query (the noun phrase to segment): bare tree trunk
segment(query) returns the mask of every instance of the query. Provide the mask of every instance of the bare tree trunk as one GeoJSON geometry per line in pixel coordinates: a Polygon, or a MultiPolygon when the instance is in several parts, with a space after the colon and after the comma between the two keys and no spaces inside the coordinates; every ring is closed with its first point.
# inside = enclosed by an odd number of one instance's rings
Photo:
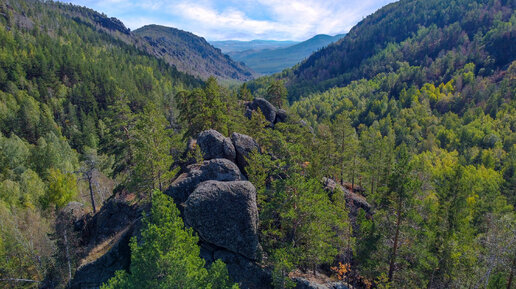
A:
{"type": "Polygon", "coordinates": [[[159,190],[162,191],[163,191],[162,188],[161,176],[161,172],[158,172],[158,176],[159,190]]]}
{"type": "Polygon", "coordinates": [[[67,231],[65,228],[64,233],[65,249],[66,256],[68,268],[68,273],[69,277],[68,281],[68,285],[70,284],[72,277],[71,263],[69,254],[68,243],[67,235],[67,231]]]}
{"type": "Polygon", "coordinates": [[[356,161],[356,155],[354,155],[353,157],[353,161],[352,178],[352,190],[354,190],[355,184],[355,177],[356,161]]]}
{"type": "Polygon", "coordinates": [[[516,257],[513,259],[511,271],[509,276],[507,285],[507,289],[511,289],[512,282],[514,274],[514,273],[516,266],[516,257]]]}
{"type": "Polygon", "coordinates": [[[5,279],[0,279],[0,281],[17,282],[23,282],[36,283],[40,283],[40,281],[28,279],[11,278],[3,278],[5,279]]]}
{"type": "Polygon", "coordinates": [[[398,201],[397,217],[396,226],[396,230],[394,240],[393,248],[389,267],[388,280],[390,283],[392,280],[394,272],[394,268],[397,250],[398,244],[400,227],[401,219],[401,207],[402,203],[401,196],[398,201]]]}
{"type": "Polygon", "coordinates": [[[342,160],[341,167],[341,171],[340,182],[343,187],[344,185],[344,163],[342,160]]]}
{"type": "MultiPolygon", "coordinates": [[[[94,197],[94,194],[92,186],[92,175],[88,174],[87,178],[88,178],[89,189],[90,193],[91,202],[94,214],[96,213],[96,209],[94,197]]],[[[92,171],[91,173],[93,173],[92,171]]]]}

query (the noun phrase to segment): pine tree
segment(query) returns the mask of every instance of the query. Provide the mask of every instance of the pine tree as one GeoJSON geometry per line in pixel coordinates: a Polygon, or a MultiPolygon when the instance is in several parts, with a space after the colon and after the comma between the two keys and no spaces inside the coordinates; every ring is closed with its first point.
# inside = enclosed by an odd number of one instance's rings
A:
{"type": "Polygon", "coordinates": [[[283,81],[279,80],[274,80],[271,85],[267,88],[267,97],[271,103],[277,107],[282,107],[285,102],[286,102],[288,93],[283,81]]]}
{"type": "Polygon", "coordinates": [[[219,260],[213,263],[207,270],[204,266],[206,261],[199,257],[200,250],[197,244],[198,240],[191,228],[185,228],[182,220],[179,215],[179,211],[169,197],[158,191],[153,191],[152,206],[149,216],[144,217],[140,240],[133,237],[130,244],[131,250],[131,263],[129,272],[120,271],[100,288],[107,289],[123,289],[186,288],[194,289],[203,288],[223,289],[228,288],[237,289],[237,285],[230,282],[225,265],[219,260]]]}
{"type": "Polygon", "coordinates": [[[173,141],[170,135],[171,130],[167,129],[168,122],[162,113],[152,104],[148,104],[138,116],[135,124],[133,144],[134,158],[133,176],[131,180],[132,187],[145,191],[150,191],[154,189],[162,190],[164,183],[171,178],[175,174],[169,170],[172,164],[173,159],[170,153],[173,141]]]}

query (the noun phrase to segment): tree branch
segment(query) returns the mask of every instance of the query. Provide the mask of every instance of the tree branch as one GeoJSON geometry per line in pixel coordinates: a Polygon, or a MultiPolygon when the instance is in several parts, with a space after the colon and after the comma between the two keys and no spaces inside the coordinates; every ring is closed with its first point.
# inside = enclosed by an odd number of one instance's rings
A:
{"type": "Polygon", "coordinates": [[[4,278],[6,279],[0,279],[0,282],[28,282],[37,283],[41,283],[41,281],[39,281],[28,279],[9,278],[4,278]]]}

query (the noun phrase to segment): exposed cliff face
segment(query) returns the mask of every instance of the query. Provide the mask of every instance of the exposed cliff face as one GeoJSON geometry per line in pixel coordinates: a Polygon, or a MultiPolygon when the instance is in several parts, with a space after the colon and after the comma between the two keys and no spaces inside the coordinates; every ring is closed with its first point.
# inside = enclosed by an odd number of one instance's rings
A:
{"type": "Polygon", "coordinates": [[[270,288],[271,280],[270,272],[260,266],[257,260],[261,259],[261,249],[258,239],[258,212],[256,200],[256,190],[242,173],[246,166],[245,162],[237,162],[244,159],[249,150],[258,149],[258,145],[255,140],[248,136],[234,133],[230,139],[214,130],[208,130],[200,133],[196,141],[205,160],[202,164],[195,164],[189,165],[184,173],[180,175],[165,192],[174,198],[184,216],[185,223],[193,228],[199,234],[201,241],[201,255],[209,264],[217,259],[221,259],[226,263],[230,277],[244,288],[256,289],[270,288]]]}
{"type": "Polygon", "coordinates": [[[178,70],[204,78],[211,76],[221,79],[233,79],[242,81],[246,81],[254,78],[254,72],[243,64],[233,61],[230,57],[225,55],[218,49],[209,44],[205,39],[188,32],[169,27],[154,25],[147,25],[132,32],[146,41],[151,47],[152,54],[164,59],[167,62],[177,67],[178,70]]]}
{"type": "Polygon", "coordinates": [[[85,215],[75,222],[75,230],[79,230],[79,243],[83,249],[79,256],[80,260],[79,265],[73,279],[70,284],[70,288],[75,289],[88,289],[99,288],[99,286],[113,276],[117,270],[128,269],[130,264],[130,253],[129,242],[131,237],[138,234],[141,224],[140,220],[143,211],[148,209],[145,205],[137,204],[132,204],[133,195],[118,194],[109,199],[97,214],[93,215],[85,215]]]}
{"type": "MultiPolygon", "coordinates": [[[[189,165],[183,173],[175,180],[166,193],[173,197],[184,217],[185,223],[193,228],[200,235],[201,255],[209,264],[217,259],[225,260],[231,278],[245,288],[257,289],[270,288],[271,278],[269,272],[257,263],[262,253],[258,238],[258,212],[256,200],[256,190],[241,172],[239,167],[235,164],[237,155],[234,142],[230,138],[226,138],[216,131],[210,130],[201,133],[197,141],[206,160],[202,163],[189,165]]],[[[71,284],[72,289],[88,289],[97,288],[113,276],[115,271],[129,268],[130,260],[129,239],[139,233],[141,212],[148,209],[138,204],[133,204],[126,198],[113,196],[95,216],[86,216],[79,221],[83,223],[81,242],[87,250],[71,284]]],[[[248,146],[242,145],[242,138],[257,145],[253,139],[244,135],[233,136],[240,154],[244,154],[248,146]]]]}

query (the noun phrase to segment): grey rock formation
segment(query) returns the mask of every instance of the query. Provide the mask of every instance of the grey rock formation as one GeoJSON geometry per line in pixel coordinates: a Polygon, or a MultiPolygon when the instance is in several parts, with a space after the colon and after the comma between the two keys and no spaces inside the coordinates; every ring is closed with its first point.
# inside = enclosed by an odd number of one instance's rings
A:
{"type": "Polygon", "coordinates": [[[174,198],[175,202],[179,204],[185,202],[190,194],[194,191],[198,184],[207,180],[228,181],[247,180],[241,173],[236,164],[226,159],[214,159],[212,160],[205,161],[200,165],[196,164],[188,166],[187,172],[180,175],[165,192],[167,194],[174,198]]]}
{"type": "Polygon", "coordinates": [[[368,215],[373,213],[372,207],[367,201],[364,197],[349,190],[336,182],[332,179],[328,178],[323,178],[323,183],[326,190],[332,193],[338,190],[344,192],[346,199],[346,205],[349,207],[352,214],[356,214],[359,208],[363,209],[368,215]]]}
{"type": "Polygon", "coordinates": [[[278,109],[276,113],[276,118],[275,122],[277,123],[280,122],[286,122],[288,115],[286,111],[282,109],[278,109]]]}
{"type": "Polygon", "coordinates": [[[86,208],[85,208],[84,204],[77,202],[70,202],[61,210],[60,214],[64,217],[65,217],[69,218],[72,222],[76,222],[77,221],[82,217],[87,214],[86,208]]]}
{"type": "Polygon", "coordinates": [[[117,270],[128,269],[130,262],[130,250],[129,246],[130,238],[140,230],[141,224],[140,218],[147,205],[140,206],[134,205],[123,196],[119,195],[115,195],[109,199],[95,215],[85,215],[82,219],[85,225],[74,229],[81,234],[79,241],[83,246],[82,250],[76,251],[81,259],[82,266],[78,267],[69,287],[75,289],[87,289],[98,288],[112,277],[117,270]],[[97,250],[99,249],[104,253],[99,256],[97,250]]]}
{"type": "Polygon", "coordinates": [[[295,289],[349,289],[347,286],[340,282],[332,282],[324,283],[320,284],[316,282],[308,280],[304,278],[303,278],[298,277],[293,279],[296,283],[296,285],[295,289]]]}
{"type": "Polygon", "coordinates": [[[251,152],[256,151],[260,152],[260,148],[258,144],[252,137],[238,133],[234,133],[230,136],[236,150],[236,162],[241,171],[245,173],[245,168],[248,164],[246,159],[250,154],[251,152]]]}
{"type": "Polygon", "coordinates": [[[233,281],[240,283],[240,288],[255,289],[270,289],[271,287],[272,277],[269,271],[266,270],[257,264],[242,256],[226,250],[221,249],[214,252],[213,255],[213,259],[221,259],[227,266],[228,272],[233,281]]]}
{"type": "Polygon", "coordinates": [[[266,120],[270,122],[272,124],[274,124],[276,120],[276,116],[277,108],[272,105],[271,103],[266,100],[262,98],[256,98],[252,101],[247,103],[247,106],[246,115],[249,119],[251,116],[251,112],[260,109],[266,120]]]}
{"type": "Polygon", "coordinates": [[[235,162],[236,152],[231,140],[215,130],[211,129],[210,130],[204,131],[200,133],[197,139],[197,146],[198,144],[205,160],[215,159],[220,158],[225,158],[235,162]]]}
{"type": "Polygon", "coordinates": [[[121,236],[108,252],[103,255],[99,258],[78,268],[71,282],[70,287],[72,289],[96,289],[100,287],[100,285],[106,282],[115,275],[115,272],[122,269],[127,270],[130,264],[130,246],[129,248],[130,239],[133,233],[133,229],[130,229],[121,236]]]}
{"type": "Polygon", "coordinates": [[[253,260],[257,259],[259,254],[258,229],[258,213],[256,201],[256,189],[250,182],[244,181],[221,182],[219,181],[207,181],[200,184],[188,198],[185,204],[184,214],[185,216],[185,223],[192,227],[199,235],[201,239],[211,244],[224,248],[253,260]]]}

